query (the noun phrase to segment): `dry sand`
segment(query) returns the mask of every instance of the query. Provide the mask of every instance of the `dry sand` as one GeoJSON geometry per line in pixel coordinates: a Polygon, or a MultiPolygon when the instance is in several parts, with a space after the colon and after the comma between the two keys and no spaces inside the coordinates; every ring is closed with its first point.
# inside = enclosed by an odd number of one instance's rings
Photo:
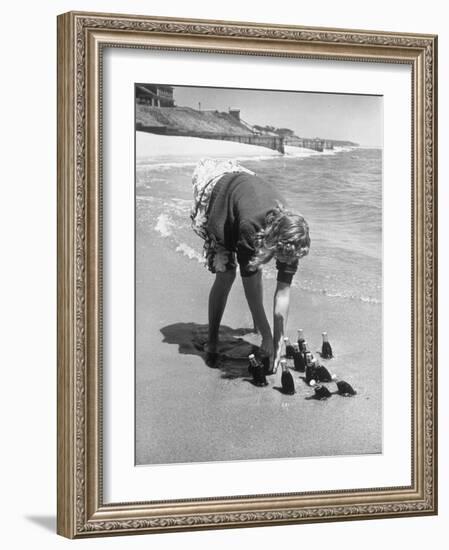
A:
{"type": "Polygon", "coordinates": [[[139,131],[136,134],[136,157],[137,161],[147,159],[152,152],[157,152],[157,156],[173,156],[175,151],[176,156],[174,159],[179,160],[187,156],[219,156],[223,155],[228,157],[239,156],[251,157],[252,156],[262,156],[266,157],[275,156],[282,156],[279,152],[265,147],[238,143],[234,142],[182,136],[170,136],[158,135],[139,131]],[[200,150],[201,155],[197,155],[200,150]]]}
{"type": "MultiPolygon", "coordinates": [[[[188,157],[203,156],[241,158],[262,157],[266,158],[273,157],[282,157],[283,155],[277,151],[261,146],[238,143],[234,142],[182,136],[169,136],[159,135],[138,131],[136,134],[136,156],[137,162],[143,162],[151,156],[164,157],[171,156],[175,161],[182,162],[183,158],[188,157]],[[177,157],[173,157],[174,151],[177,157]],[[200,150],[201,154],[197,154],[200,150]]],[[[297,157],[308,156],[321,156],[334,153],[330,150],[321,153],[308,149],[297,147],[285,146],[285,155],[297,157]]]]}

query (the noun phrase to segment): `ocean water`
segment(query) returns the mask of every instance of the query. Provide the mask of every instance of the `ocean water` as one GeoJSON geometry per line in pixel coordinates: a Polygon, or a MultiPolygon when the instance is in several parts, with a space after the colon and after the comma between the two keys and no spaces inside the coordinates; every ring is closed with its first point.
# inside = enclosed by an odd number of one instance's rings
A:
{"type": "MultiPolygon", "coordinates": [[[[343,148],[323,153],[289,148],[286,156],[261,155],[257,157],[233,156],[244,166],[279,187],[289,209],[302,214],[309,223],[311,240],[310,254],[302,259],[292,287],[327,296],[333,299],[359,301],[376,305],[382,302],[382,153],[381,149],[343,148]]],[[[136,198],[137,278],[140,278],[138,252],[146,238],[156,239],[159,244],[177,255],[181,271],[183,263],[196,262],[202,270],[202,240],[191,230],[189,214],[192,203],[191,177],[196,163],[202,155],[184,155],[179,151],[176,156],[157,156],[138,160],[136,168],[136,198]]],[[[264,278],[274,278],[276,274],[273,262],[264,268],[264,278]]]]}

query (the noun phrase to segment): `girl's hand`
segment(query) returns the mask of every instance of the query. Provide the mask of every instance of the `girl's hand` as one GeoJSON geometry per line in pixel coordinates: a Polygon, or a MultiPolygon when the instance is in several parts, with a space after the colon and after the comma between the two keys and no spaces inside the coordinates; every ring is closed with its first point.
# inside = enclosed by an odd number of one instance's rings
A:
{"type": "Polygon", "coordinates": [[[274,362],[274,370],[276,371],[279,365],[282,355],[283,345],[283,337],[286,329],[290,298],[290,284],[284,282],[278,281],[275,292],[274,301],[274,319],[273,323],[274,329],[275,357],[274,362]]]}

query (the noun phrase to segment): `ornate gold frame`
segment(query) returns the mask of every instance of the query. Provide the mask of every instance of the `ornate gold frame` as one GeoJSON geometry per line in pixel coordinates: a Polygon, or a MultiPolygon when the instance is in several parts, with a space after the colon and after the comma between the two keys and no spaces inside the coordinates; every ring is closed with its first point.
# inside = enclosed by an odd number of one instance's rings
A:
{"type": "Polygon", "coordinates": [[[437,514],[437,397],[436,360],[437,344],[436,121],[437,36],[428,35],[313,28],[267,24],[69,12],[58,17],[58,510],[57,529],[59,534],[72,538],[91,536],[268,525],[437,514]],[[396,488],[223,498],[183,501],[104,504],[102,500],[102,385],[102,338],[101,302],[102,298],[101,199],[101,53],[105,45],[116,47],[148,48],[253,55],[305,57],[335,60],[372,61],[409,64],[412,69],[413,126],[412,237],[413,320],[412,387],[412,444],[411,455],[413,478],[411,486],[396,488]]]}

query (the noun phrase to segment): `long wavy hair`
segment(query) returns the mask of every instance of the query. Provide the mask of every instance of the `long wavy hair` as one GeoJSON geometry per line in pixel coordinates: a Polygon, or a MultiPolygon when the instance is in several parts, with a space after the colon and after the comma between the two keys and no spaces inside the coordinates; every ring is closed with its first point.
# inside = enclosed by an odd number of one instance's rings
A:
{"type": "Polygon", "coordinates": [[[254,246],[255,246],[256,253],[249,263],[249,268],[255,270],[272,259],[277,254],[284,256],[289,263],[308,254],[311,241],[309,234],[309,226],[305,219],[301,215],[293,213],[287,210],[279,203],[275,207],[266,214],[264,226],[256,235],[254,246]]]}

